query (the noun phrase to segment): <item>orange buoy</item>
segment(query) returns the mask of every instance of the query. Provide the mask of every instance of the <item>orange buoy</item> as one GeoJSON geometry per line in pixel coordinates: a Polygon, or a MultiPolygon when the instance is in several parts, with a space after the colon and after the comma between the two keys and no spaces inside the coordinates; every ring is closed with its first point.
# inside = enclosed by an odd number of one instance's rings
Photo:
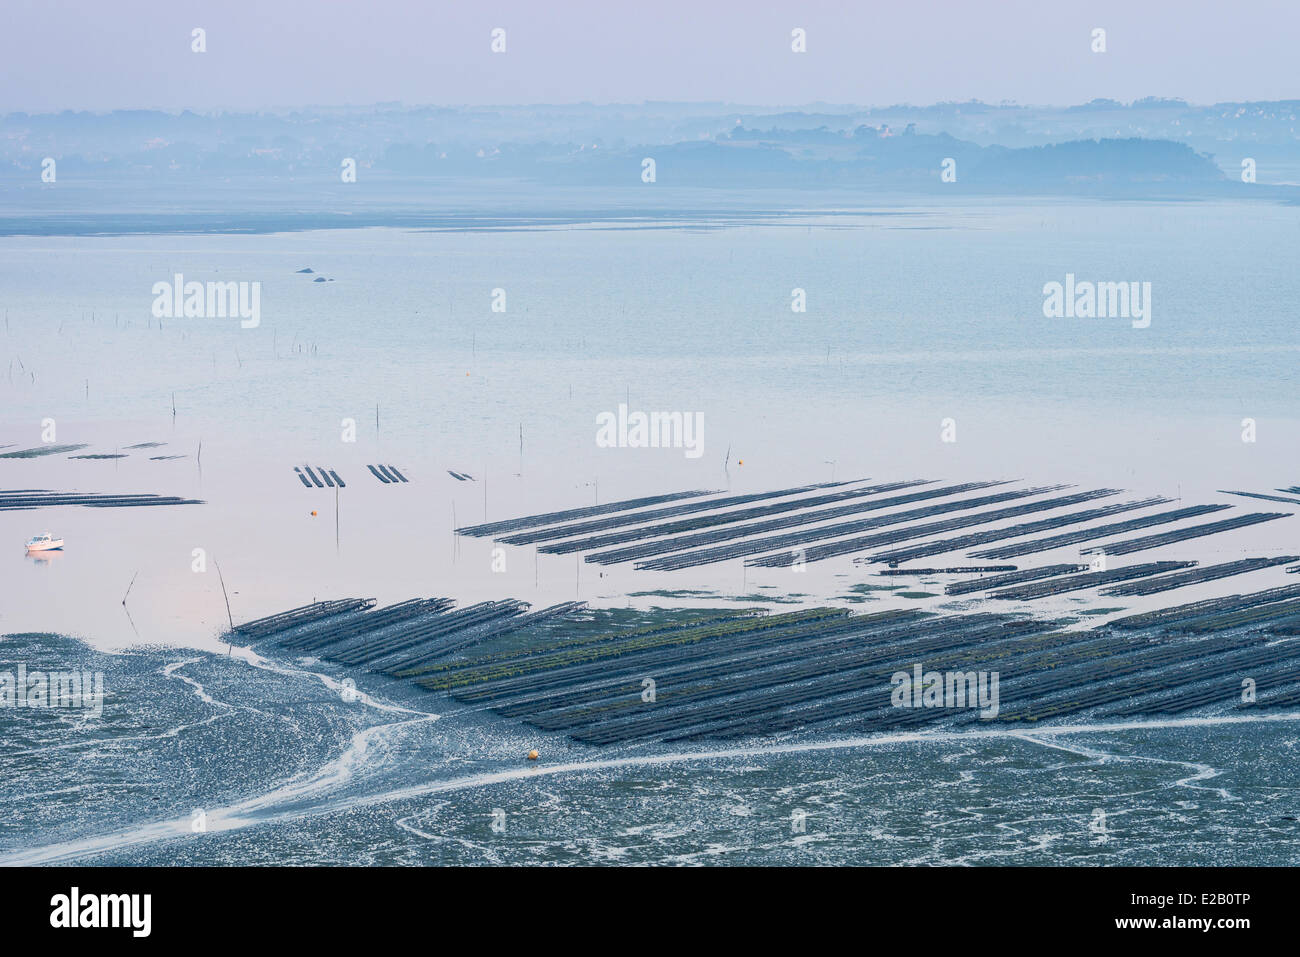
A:
{"type": "Polygon", "coordinates": [[[314,510],[310,513],[312,517],[316,517],[319,513],[315,510],[314,510]]]}
{"type": "Polygon", "coordinates": [[[527,754],[527,759],[531,761],[535,761],[539,759],[539,754],[537,750],[533,749],[527,754]]]}

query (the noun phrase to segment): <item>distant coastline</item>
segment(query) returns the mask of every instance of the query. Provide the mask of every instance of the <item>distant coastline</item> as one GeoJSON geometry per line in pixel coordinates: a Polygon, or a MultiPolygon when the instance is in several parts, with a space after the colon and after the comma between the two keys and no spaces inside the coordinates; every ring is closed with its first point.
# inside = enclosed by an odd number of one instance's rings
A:
{"type": "Polygon", "coordinates": [[[305,177],[275,181],[214,182],[195,175],[174,175],[159,183],[137,172],[115,179],[99,174],[88,180],[63,179],[52,189],[37,182],[0,180],[0,237],[212,234],[247,235],[320,230],[383,228],[432,231],[493,232],[591,228],[625,230],[718,227],[780,223],[797,226],[813,218],[917,216],[967,205],[974,210],[988,202],[1038,204],[1068,202],[1235,203],[1300,204],[1300,187],[1247,185],[1225,181],[1199,183],[1075,184],[1019,191],[994,185],[944,193],[937,183],[927,189],[844,185],[800,188],[762,187],[719,189],[704,187],[631,187],[536,184],[516,179],[485,180],[375,174],[364,190],[320,184],[305,177]]]}
{"type": "Polygon", "coordinates": [[[1195,105],[1179,100],[1149,98],[1126,104],[1104,99],[1066,108],[968,102],[870,108],[819,104],[797,109],[706,103],[476,107],[317,107],[261,113],[173,113],[144,110],[4,115],[0,125],[0,234],[67,235],[163,232],[260,232],[365,226],[468,229],[519,228],[533,218],[551,225],[685,218],[807,207],[861,209],[912,199],[949,203],[970,197],[1077,197],[1102,200],[1245,199],[1297,202],[1300,144],[1294,132],[1297,101],[1195,105]]]}

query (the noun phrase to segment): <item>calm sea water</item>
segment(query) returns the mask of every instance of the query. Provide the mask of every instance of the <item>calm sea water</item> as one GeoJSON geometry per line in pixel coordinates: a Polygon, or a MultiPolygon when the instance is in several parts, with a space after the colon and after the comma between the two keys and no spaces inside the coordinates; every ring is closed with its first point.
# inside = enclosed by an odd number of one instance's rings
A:
{"type": "MultiPolygon", "coordinates": [[[[1297,483],[1293,370],[1300,339],[1293,315],[1300,279],[1283,254],[1296,230],[1297,208],[1264,204],[968,202],[954,207],[895,203],[854,214],[802,213],[733,225],[738,217],[576,227],[424,231],[372,229],[271,234],[0,238],[0,288],[8,322],[0,337],[0,445],[39,446],[43,420],[54,419],[58,439],[109,454],[146,441],[167,443],[117,460],[0,460],[0,487],[177,493],[205,499],[205,507],[123,511],[79,509],[1,515],[0,581],[22,584],[0,601],[0,628],[66,630],[103,643],[210,640],[227,614],[217,583],[190,570],[196,547],[222,562],[240,619],[337,593],[400,599],[415,594],[622,601],[630,591],[685,587],[681,577],[589,571],[573,560],[513,553],[505,574],[491,574],[488,542],[452,543],[452,525],[681,488],[771,489],[835,478],[1006,478],[1113,485],[1178,498],[1297,483]],[[1042,286],[1070,274],[1094,280],[1151,282],[1151,327],[1137,330],[1125,319],[1044,319],[1042,286]],[[261,282],[260,326],[245,330],[233,319],[153,319],[153,285],[181,273],[187,280],[261,282]],[[676,449],[606,449],[595,445],[596,415],[619,407],[702,414],[701,457],[676,449]],[[337,468],[349,484],[338,500],[300,488],[291,467],[307,462],[337,468]],[[66,553],[38,566],[22,557],[21,542],[47,526],[70,541],[66,553]],[[376,460],[394,463],[413,479],[400,489],[381,487],[364,469],[376,460]],[[1242,420],[1256,419],[1258,442],[1241,442],[1242,420]],[[942,420],[954,420],[957,442],[940,442],[942,420]],[[792,312],[792,290],[805,290],[808,311],[792,312]],[[120,606],[134,574],[130,620],[120,606]],[[356,442],[344,442],[345,419],[355,423],[356,442]]],[[[841,594],[850,562],[819,564],[797,589],[818,598],[841,594]]],[[[741,594],[756,580],[737,565],[699,573],[706,586],[741,594]]],[[[1269,526],[1232,542],[1281,549],[1294,533],[1269,526]]]]}

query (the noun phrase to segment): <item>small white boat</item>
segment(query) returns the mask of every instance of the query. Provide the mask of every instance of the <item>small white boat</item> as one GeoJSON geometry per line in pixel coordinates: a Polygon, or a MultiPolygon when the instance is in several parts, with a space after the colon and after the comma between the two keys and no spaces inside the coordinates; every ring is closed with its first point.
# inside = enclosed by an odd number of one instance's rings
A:
{"type": "Polygon", "coordinates": [[[48,533],[34,537],[25,544],[28,551],[43,551],[58,550],[64,548],[64,542],[63,538],[55,539],[48,533]]]}

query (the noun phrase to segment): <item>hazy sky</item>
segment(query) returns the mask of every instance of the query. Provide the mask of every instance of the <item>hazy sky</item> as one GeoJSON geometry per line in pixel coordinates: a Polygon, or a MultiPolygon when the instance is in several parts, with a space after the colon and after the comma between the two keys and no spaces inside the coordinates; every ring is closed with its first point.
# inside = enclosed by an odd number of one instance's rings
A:
{"type": "Polygon", "coordinates": [[[520,2],[405,0],[0,0],[0,112],[123,108],[212,109],[385,102],[456,104],[668,100],[717,100],[753,104],[847,103],[877,105],[971,99],[1062,105],[1102,97],[1178,96],[1200,103],[1224,100],[1300,98],[1300,72],[1295,66],[1300,10],[1298,0],[1265,0],[1248,4],[1194,0],[931,0],[768,2],[761,0],[524,0],[520,2]],[[490,32],[497,26],[506,29],[507,53],[490,53],[490,32]],[[1107,53],[1091,53],[1091,33],[1096,26],[1107,30],[1107,53]],[[190,52],[192,28],[207,29],[207,53],[190,52]],[[791,29],[807,30],[807,53],[791,53],[791,29]]]}

